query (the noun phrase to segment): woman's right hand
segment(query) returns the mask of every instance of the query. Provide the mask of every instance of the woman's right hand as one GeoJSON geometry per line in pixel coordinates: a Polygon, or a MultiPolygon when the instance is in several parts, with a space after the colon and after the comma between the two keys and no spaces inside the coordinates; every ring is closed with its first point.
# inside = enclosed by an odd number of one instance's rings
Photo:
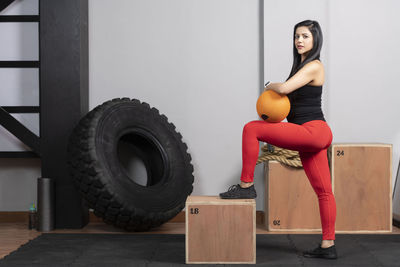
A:
{"type": "Polygon", "coordinates": [[[264,91],[268,90],[268,88],[267,88],[270,83],[270,81],[269,81],[265,83],[264,87],[264,91]]]}

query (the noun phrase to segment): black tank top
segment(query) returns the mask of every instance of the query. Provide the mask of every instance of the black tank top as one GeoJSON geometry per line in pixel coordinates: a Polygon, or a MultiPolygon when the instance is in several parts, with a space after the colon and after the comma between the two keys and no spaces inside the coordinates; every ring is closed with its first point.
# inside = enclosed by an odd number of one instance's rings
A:
{"type": "Polygon", "coordinates": [[[287,121],[293,123],[298,124],[302,124],[309,121],[316,120],[321,120],[325,121],[325,119],[321,108],[321,104],[322,86],[306,85],[302,87],[295,90],[287,95],[290,101],[291,107],[290,111],[287,117],[287,121]]]}

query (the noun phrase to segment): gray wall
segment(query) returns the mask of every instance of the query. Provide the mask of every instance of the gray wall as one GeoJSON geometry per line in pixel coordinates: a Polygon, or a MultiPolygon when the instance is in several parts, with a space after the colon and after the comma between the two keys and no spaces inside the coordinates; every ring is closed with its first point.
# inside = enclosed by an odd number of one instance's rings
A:
{"type": "MultiPolygon", "coordinates": [[[[140,99],[157,108],[173,122],[187,144],[193,160],[195,180],[193,195],[215,195],[224,190],[231,184],[239,181],[241,169],[241,138],[242,128],[247,121],[257,119],[255,104],[263,83],[262,72],[262,25],[260,1],[226,0],[197,0],[193,1],[181,0],[141,0],[137,1],[119,0],[117,6],[114,1],[95,0],[89,1],[90,77],[90,87],[89,96],[91,108],[111,98],[124,96],[140,99]]],[[[258,201],[258,208],[262,209],[262,194],[258,201]]],[[[261,192],[263,184],[258,182],[259,192],[261,192]]]]}
{"type": "MultiPolygon", "coordinates": [[[[241,168],[241,133],[243,125],[248,121],[257,119],[255,105],[263,80],[280,81],[286,79],[292,63],[291,38],[294,24],[304,19],[311,18],[320,21],[324,34],[324,44],[321,59],[326,67],[326,80],[323,97],[323,108],[334,135],[334,142],[380,142],[393,144],[393,184],[399,160],[400,130],[395,118],[399,113],[397,105],[400,93],[396,80],[400,71],[396,64],[400,58],[400,54],[396,48],[400,32],[395,13],[400,7],[398,1],[324,0],[291,1],[287,0],[265,0],[263,9],[261,0],[172,0],[168,1],[158,0],[117,1],[93,0],[89,2],[90,74],[90,109],[111,98],[123,96],[140,99],[157,108],[175,124],[189,147],[195,169],[194,195],[214,195],[224,190],[231,184],[238,182],[241,168]]],[[[40,163],[36,160],[0,160],[0,211],[13,210],[27,210],[30,202],[36,199],[35,179],[40,175],[40,163]]],[[[38,104],[37,88],[34,87],[37,74],[33,72],[25,73],[0,70],[0,78],[8,85],[0,89],[1,105],[38,104]]],[[[13,55],[23,58],[35,58],[36,47],[28,53],[21,39],[25,32],[36,31],[32,28],[7,28],[1,28],[0,42],[7,47],[0,57],[13,55]],[[3,31],[10,37],[5,41],[3,31]]],[[[5,13],[36,14],[35,0],[18,1],[8,8],[5,13]]],[[[3,130],[0,134],[0,149],[23,149],[20,143],[3,130]]],[[[257,166],[256,171],[256,183],[258,192],[257,209],[263,210],[263,191],[262,166],[257,166]]],[[[34,118],[24,118],[29,128],[38,130],[34,118]]]]}

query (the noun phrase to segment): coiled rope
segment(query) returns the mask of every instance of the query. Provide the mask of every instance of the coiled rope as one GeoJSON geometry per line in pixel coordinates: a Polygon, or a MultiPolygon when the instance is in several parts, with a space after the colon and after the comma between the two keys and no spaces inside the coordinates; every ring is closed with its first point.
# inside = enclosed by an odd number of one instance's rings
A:
{"type": "Polygon", "coordinates": [[[286,165],[297,168],[303,168],[298,151],[289,150],[287,149],[283,149],[269,144],[265,144],[261,149],[263,153],[258,157],[257,164],[270,160],[276,160],[286,165]]]}

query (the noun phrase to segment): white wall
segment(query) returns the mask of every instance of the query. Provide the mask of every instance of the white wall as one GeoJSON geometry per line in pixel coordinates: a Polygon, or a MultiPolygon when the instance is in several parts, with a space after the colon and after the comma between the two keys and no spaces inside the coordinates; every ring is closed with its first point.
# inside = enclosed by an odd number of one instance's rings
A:
{"type": "MultiPolygon", "coordinates": [[[[400,2],[395,0],[372,1],[350,0],[321,1],[317,0],[294,1],[286,0],[265,0],[264,10],[265,14],[265,80],[282,81],[288,76],[292,62],[292,31],[295,24],[305,19],[313,19],[320,22],[324,36],[324,42],[321,59],[325,65],[326,75],[326,81],[323,94],[323,110],[332,129],[335,143],[349,142],[354,143],[369,143],[373,142],[393,144],[393,186],[395,182],[400,153],[400,124],[398,124],[400,91],[398,79],[400,72],[398,65],[400,61],[400,51],[398,47],[400,39],[400,26],[398,16],[400,8],[400,2]]],[[[400,200],[398,195],[393,201],[395,213],[400,214],[400,200]]]]}
{"type": "MultiPolygon", "coordinates": [[[[195,180],[193,195],[215,195],[227,189],[229,185],[239,182],[241,170],[241,140],[242,128],[246,122],[257,119],[255,104],[263,82],[260,66],[263,59],[260,55],[262,51],[260,30],[262,26],[260,1],[224,0],[169,0],[141,0],[137,1],[119,0],[117,6],[114,1],[92,0],[89,4],[89,18],[90,87],[89,96],[91,108],[111,98],[125,96],[147,102],[152,106],[156,107],[174,123],[183,136],[193,160],[195,180]]],[[[258,202],[258,210],[263,208],[262,182],[257,184],[260,195],[258,202]]]]}

